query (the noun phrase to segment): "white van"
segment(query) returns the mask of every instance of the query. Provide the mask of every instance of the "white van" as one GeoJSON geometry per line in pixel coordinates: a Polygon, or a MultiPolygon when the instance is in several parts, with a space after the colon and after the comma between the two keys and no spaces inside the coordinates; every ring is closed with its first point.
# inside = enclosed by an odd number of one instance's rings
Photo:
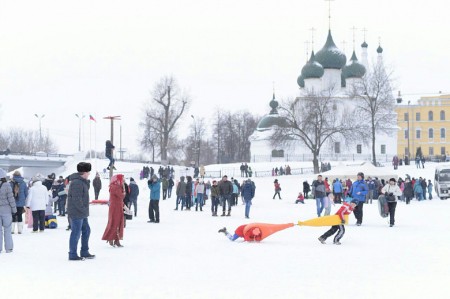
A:
{"type": "Polygon", "coordinates": [[[436,167],[434,181],[435,191],[437,195],[440,199],[447,199],[450,195],[449,191],[450,189],[450,165],[440,165],[436,167]]]}

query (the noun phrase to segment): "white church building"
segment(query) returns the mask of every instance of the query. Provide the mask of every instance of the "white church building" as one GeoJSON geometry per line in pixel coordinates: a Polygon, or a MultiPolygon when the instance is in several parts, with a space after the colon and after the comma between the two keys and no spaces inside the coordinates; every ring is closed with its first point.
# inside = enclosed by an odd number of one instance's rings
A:
{"type": "MultiPolygon", "coordinates": [[[[351,58],[347,61],[346,55],[335,44],[332,37],[331,30],[329,30],[325,45],[315,55],[313,50],[309,61],[304,65],[296,82],[300,88],[298,97],[304,97],[311,89],[317,92],[326,91],[333,87],[336,92],[332,97],[344,102],[343,107],[355,107],[355,100],[348,97],[348,88],[353,85],[354,81],[362,78],[369,67],[368,54],[368,45],[365,40],[361,46],[361,61],[358,60],[354,49],[351,58]]],[[[295,141],[289,146],[279,146],[275,147],[271,145],[270,138],[273,133],[275,126],[283,125],[284,119],[278,113],[278,104],[274,95],[269,104],[271,111],[260,120],[256,129],[249,139],[251,143],[251,162],[279,160],[290,161],[312,161],[312,152],[300,141],[295,141]]],[[[329,143],[321,148],[320,160],[325,162],[331,160],[371,160],[372,150],[370,144],[366,144],[361,140],[355,140],[351,146],[347,147],[344,142],[338,140],[333,143],[329,143]]],[[[397,154],[397,128],[393,128],[389,134],[376,134],[376,153],[378,161],[391,161],[393,156],[397,154]]],[[[378,55],[375,63],[383,65],[383,50],[380,45],[376,51],[378,55]]]]}

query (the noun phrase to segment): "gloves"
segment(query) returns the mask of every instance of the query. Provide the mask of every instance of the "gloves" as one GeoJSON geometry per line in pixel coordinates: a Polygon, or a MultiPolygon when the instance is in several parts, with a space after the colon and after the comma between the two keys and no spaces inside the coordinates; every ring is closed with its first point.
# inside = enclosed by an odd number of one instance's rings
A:
{"type": "Polygon", "coordinates": [[[392,196],[393,196],[393,193],[390,193],[387,195],[392,196]]]}
{"type": "Polygon", "coordinates": [[[341,224],[345,224],[345,219],[343,219],[342,221],[341,219],[341,224]]]}

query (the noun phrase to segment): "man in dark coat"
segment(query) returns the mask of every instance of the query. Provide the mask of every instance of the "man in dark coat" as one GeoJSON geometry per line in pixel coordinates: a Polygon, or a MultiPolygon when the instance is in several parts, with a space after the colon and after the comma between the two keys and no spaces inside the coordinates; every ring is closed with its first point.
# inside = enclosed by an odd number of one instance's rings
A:
{"type": "Polygon", "coordinates": [[[100,191],[102,187],[102,183],[100,178],[100,174],[97,172],[95,177],[93,181],[94,192],[95,196],[95,200],[98,200],[99,194],[100,191]]]}
{"type": "Polygon", "coordinates": [[[218,184],[220,196],[223,203],[223,214],[220,216],[231,216],[231,204],[232,206],[231,197],[233,192],[233,188],[232,184],[228,179],[226,175],[222,178],[222,181],[218,184]],[[226,203],[228,203],[228,213],[229,214],[225,215],[226,207],[226,203]]]}
{"type": "Polygon", "coordinates": [[[68,194],[68,207],[67,212],[71,218],[72,221],[71,226],[71,231],[69,247],[69,260],[80,261],[86,258],[91,259],[96,257],[89,253],[89,245],[90,227],[88,222],[89,210],[89,188],[90,184],[88,180],[91,169],[91,163],[81,162],[77,166],[77,173],[72,174],[69,179],[70,183],[68,194]],[[81,236],[81,248],[80,255],[77,254],[78,241],[80,240],[81,236]]]}

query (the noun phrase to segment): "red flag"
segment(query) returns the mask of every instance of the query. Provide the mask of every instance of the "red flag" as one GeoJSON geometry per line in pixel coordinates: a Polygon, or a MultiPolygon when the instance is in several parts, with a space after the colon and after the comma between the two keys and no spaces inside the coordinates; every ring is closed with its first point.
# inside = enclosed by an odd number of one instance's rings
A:
{"type": "Polygon", "coordinates": [[[95,118],[91,115],[89,115],[90,120],[94,121],[95,122],[96,122],[95,118]]]}

